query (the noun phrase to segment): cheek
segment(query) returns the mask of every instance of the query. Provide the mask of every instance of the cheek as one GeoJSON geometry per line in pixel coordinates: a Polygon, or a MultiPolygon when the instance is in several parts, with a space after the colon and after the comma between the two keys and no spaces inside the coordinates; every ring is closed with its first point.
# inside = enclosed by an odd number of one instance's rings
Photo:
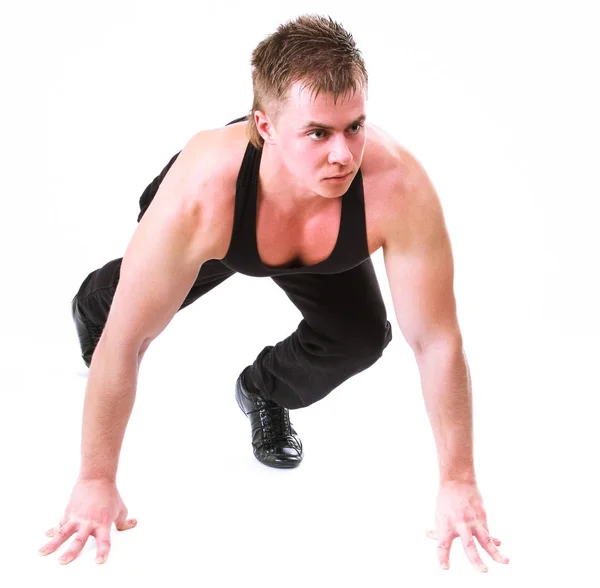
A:
{"type": "Polygon", "coordinates": [[[282,146],[285,153],[285,162],[288,169],[296,177],[304,181],[310,181],[310,178],[319,177],[323,174],[323,169],[328,168],[327,155],[327,150],[318,148],[319,146],[309,141],[295,140],[297,141],[290,141],[282,146]]]}
{"type": "Polygon", "coordinates": [[[365,148],[366,144],[366,137],[363,133],[361,140],[356,142],[352,149],[352,152],[354,156],[360,156],[363,152],[365,148]]]}
{"type": "Polygon", "coordinates": [[[322,167],[323,163],[323,156],[315,149],[309,145],[307,146],[303,146],[296,148],[290,158],[291,162],[295,169],[304,171],[305,173],[313,171],[322,167]]]}

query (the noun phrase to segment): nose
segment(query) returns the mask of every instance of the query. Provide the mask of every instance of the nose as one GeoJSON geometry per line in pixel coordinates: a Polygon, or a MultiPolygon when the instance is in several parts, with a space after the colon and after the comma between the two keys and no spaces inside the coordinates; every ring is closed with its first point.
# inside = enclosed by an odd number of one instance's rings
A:
{"type": "Polygon", "coordinates": [[[329,155],[329,164],[338,164],[342,166],[348,166],[352,160],[352,154],[349,149],[345,138],[342,137],[336,140],[331,151],[329,155]]]}

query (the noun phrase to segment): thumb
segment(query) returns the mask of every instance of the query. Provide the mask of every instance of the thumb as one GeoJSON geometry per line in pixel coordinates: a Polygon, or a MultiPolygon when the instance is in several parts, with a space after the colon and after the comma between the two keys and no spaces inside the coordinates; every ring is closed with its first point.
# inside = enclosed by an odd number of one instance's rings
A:
{"type": "Polygon", "coordinates": [[[119,515],[115,522],[116,529],[120,531],[124,531],[132,528],[137,525],[137,519],[127,519],[127,510],[123,510],[119,515]]]}

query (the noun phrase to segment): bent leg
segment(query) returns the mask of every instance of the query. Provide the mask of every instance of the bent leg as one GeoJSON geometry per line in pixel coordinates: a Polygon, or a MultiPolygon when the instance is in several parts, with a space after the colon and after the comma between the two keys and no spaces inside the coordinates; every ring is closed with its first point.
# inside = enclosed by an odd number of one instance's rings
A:
{"type": "Polygon", "coordinates": [[[263,396],[287,408],[305,407],[323,398],[347,379],[373,365],[380,357],[392,338],[392,332],[371,259],[370,258],[358,266],[348,271],[332,275],[302,274],[272,277],[304,316],[294,333],[274,346],[264,347],[249,371],[249,377],[263,396]]]}
{"type": "MultiPolygon", "coordinates": [[[[72,311],[80,343],[82,355],[86,365],[90,366],[91,358],[106,323],[120,276],[122,257],[109,262],[102,267],[92,272],[86,277],[72,301],[72,311]]],[[[234,273],[217,260],[210,260],[201,266],[196,280],[182,304],[179,310],[187,306],[230,276],[234,273]]],[[[177,152],[161,171],[145,189],[139,200],[140,211],[137,220],[140,221],[151,204],[162,182],[179,155],[177,152]]]]}
{"type": "MultiPolygon", "coordinates": [[[[72,302],[73,313],[81,346],[82,356],[88,367],[91,361],[91,357],[106,323],[119,280],[122,257],[111,261],[88,275],[81,285],[72,302]]],[[[179,309],[180,311],[235,273],[218,260],[209,260],[201,266],[196,280],[179,309]]]]}

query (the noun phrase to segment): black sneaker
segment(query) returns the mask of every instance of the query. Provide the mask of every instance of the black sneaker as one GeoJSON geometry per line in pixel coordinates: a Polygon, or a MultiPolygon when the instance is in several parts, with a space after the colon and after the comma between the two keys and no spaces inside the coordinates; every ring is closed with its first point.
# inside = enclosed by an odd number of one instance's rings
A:
{"type": "Polygon", "coordinates": [[[248,391],[244,381],[245,370],[237,379],[235,389],[235,397],[241,409],[251,422],[253,451],[256,458],[265,465],[278,468],[290,468],[297,467],[302,460],[303,456],[302,444],[289,419],[289,410],[270,400],[265,400],[259,393],[248,391]]]}
{"type": "Polygon", "coordinates": [[[102,333],[102,328],[92,324],[85,318],[78,305],[75,297],[72,301],[72,316],[76,327],[77,333],[79,339],[82,357],[87,367],[90,367],[92,356],[102,333]]]}

